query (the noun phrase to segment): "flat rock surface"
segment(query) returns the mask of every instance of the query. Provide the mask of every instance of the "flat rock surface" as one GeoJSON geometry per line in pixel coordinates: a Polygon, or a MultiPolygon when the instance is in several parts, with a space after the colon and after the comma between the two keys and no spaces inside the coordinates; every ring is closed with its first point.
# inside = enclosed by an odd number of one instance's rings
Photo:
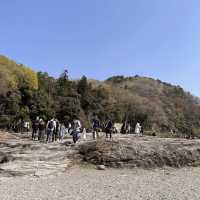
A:
{"type": "Polygon", "coordinates": [[[90,141],[79,145],[79,151],[85,161],[92,163],[96,165],[104,165],[108,167],[121,168],[132,168],[136,167],[145,168],[158,168],[166,166],[180,168],[178,167],[191,166],[200,166],[200,140],[191,140],[176,138],[163,138],[144,136],[146,137],[136,137],[133,135],[119,135],[110,140],[100,139],[96,141],[90,141]]]}
{"type": "Polygon", "coordinates": [[[26,135],[5,133],[0,133],[0,180],[5,177],[28,176],[44,176],[54,174],[62,173],[66,171],[72,164],[72,160],[70,159],[70,155],[75,154],[76,149],[72,149],[69,142],[68,145],[57,142],[48,144],[42,143],[38,141],[34,141],[34,142],[30,140],[30,136],[26,135]]]}

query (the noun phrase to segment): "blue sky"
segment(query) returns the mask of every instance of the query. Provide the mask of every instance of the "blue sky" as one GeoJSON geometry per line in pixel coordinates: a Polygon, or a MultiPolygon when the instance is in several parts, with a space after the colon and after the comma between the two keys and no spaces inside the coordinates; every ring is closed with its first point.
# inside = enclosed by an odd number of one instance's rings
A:
{"type": "Polygon", "coordinates": [[[195,95],[200,96],[200,86],[199,82],[200,72],[200,0],[56,0],[0,0],[0,54],[5,55],[38,71],[46,71],[52,75],[57,76],[66,68],[69,70],[71,78],[77,78],[83,75],[93,78],[102,80],[114,75],[125,75],[129,76],[137,74],[160,79],[175,84],[180,85],[185,89],[190,91],[195,95]]]}

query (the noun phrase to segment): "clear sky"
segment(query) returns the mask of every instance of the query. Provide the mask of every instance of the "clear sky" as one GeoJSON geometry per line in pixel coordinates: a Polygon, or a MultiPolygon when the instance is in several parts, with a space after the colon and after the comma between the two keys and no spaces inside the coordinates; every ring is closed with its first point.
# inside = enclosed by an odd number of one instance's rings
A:
{"type": "Polygon", "coordinates": [[[200,96],[200,86],[199,82],[200,72],[200,0],[0,0],[0,54],[5,55],[38,71],[46,71],[52,75],[57,76],[66,68],[69,70],[71,78],[77,78],[83,75],[93,78],[102,80],[114,75],[133,75],[138,74],[160,79],[175,84],[180,85],[185,89],[190,91],[194,94],[200,96]]]}

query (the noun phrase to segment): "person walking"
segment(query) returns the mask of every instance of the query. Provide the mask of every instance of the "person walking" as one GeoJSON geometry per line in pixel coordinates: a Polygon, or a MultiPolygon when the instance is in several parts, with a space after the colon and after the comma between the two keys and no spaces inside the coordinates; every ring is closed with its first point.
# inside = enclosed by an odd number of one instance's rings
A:
{"type": "Polygon", "coordinates": [[[59,137],[59,139],[62,143],[65,135],[65,134],[67,131],[65,126],[63,122],[62,124],[61,122],[59,130],[59,135],[58,133],[59,137]]]}
{"type": "Polygon", "coordinates": [[[52,139],[56,124],[55,126],[55,122],[54,119],[50,119],[52,120],[48,121],[46,128],[47,130],[47,137],[46,142],[50,142],[49,143],[53,141],[52,139]]]}
{"type": "Polygon", "coordinates": [[[107,139],[109,135],[111,140],[112,136],[112,132],[113,124],[111,119],[109,119],[107,123],[105,129],[106,133],[106,137],[107,139]]]}
{"type": "Polygon", "coordinates": [[[76,144],[76,143],[79,139],[80,138],[81,126],[82,128],[80,120],[76,119],[78,120],[74,120],[73,123],[73,128],[72,135],[74,144],[76,144]]]}

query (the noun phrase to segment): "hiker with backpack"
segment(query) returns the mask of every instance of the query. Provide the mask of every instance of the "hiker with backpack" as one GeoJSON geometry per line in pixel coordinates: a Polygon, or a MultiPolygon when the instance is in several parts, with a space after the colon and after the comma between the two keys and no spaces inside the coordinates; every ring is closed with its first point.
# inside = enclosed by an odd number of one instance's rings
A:
{"type": "Polygon", "coordinates": [[[93,139],[99,138],[100,126],[100,121],[96,115],[93,121],[93,139]]]}

